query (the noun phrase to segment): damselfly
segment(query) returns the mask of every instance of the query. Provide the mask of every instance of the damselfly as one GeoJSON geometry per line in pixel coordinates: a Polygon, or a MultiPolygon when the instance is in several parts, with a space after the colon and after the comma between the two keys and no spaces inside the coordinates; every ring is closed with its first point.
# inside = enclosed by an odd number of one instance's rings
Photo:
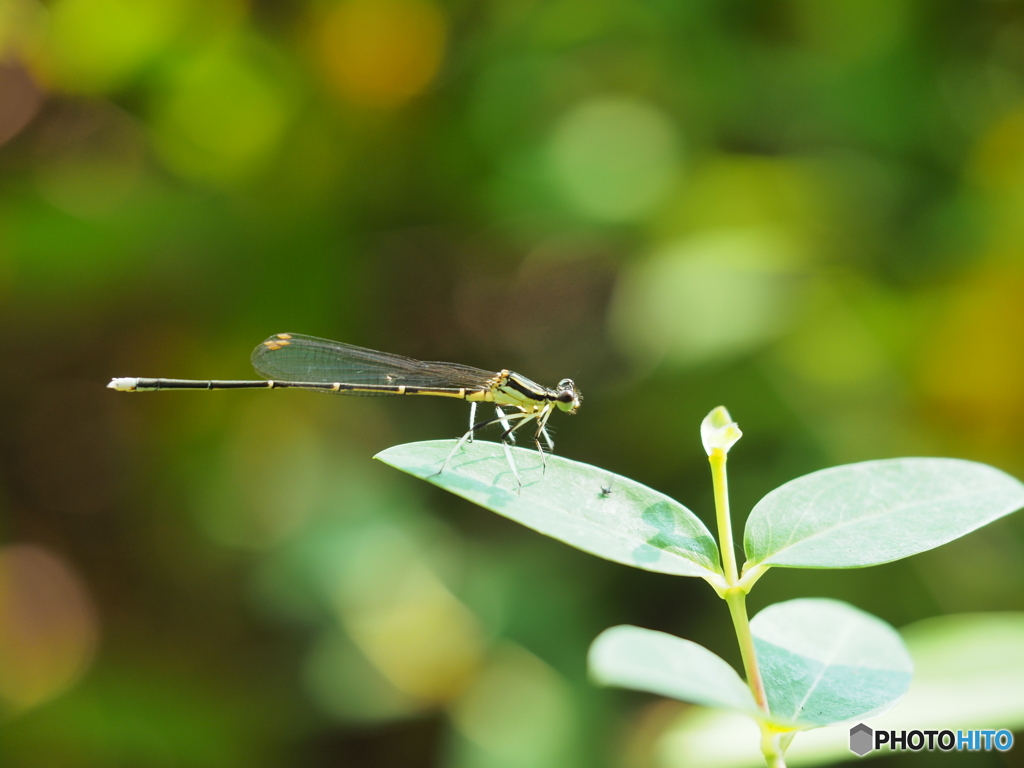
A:
{"type": "Polygon", "coordinates": [[[155,378],[114,378],[107,387],[120,391],[197,390],[266,388],[295,388],[358,396],[426,395],[464,399],[471,403],[469,428],[448,454],[439,471],[443,472],[451,458],[465,442],[471,441],[476,430],[500,423],[504,430],[500,439],[513,474],[519,486],[521,481],[508,444],[515,441],[515,432],[530,422],[535,422],[534,442],[544,462],[545,452],[541,440],[553,451],[554,444],[545,426],[555,409],[574,414],[583,400],[572,379],[562,379],[555,389],[549,389],[507,369],[494,373],[463,365],[441,362],[423,362],[395,354],[375,351],[346,344],[303,335],[282,333],[272,336],[257,347],[251,355],[252,365],[265,381],[188,380],[155,378]],[[497,416],[475,424],[477,403],[493,403],[497,416]],[[516,409],[507,413],[503,408],[516,409]]]}

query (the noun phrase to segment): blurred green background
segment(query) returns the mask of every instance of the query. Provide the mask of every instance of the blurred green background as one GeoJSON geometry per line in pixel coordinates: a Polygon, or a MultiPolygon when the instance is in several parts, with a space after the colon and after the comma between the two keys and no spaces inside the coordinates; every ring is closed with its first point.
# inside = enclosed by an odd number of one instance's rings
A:
{"type": "MultiPolygon", "coordinates": [[[[401,442],[459,436],[468,407],[448,400],[328,397],[298,391],[118,395],[104,388],[111,375],[250,379],[249,350],[273,332],[306,333],[427,359],[516,370],[547,385],[572,376],[587,398],[577,416],[554,415],[558,454],[628,475],[678,499],[711,522],[710,480],[697,429],[703,415],[723,403],[746,432],[729,462],[736,517],[786,479],[838,463],[911,454],[980,459],[1024,478],[1024,4],[1007,0],[647,0],[0,0],[0,321],[7,330],[0,373],[0,762],[4,767],[179,766],[569,768],[658,765],[658,737],[684,705],[591,686],[584,673],[587,644],[606,626],[629,622],[691,638],[739,664],[725,609],[704,582],[636,571],[576,552],[370,460],[377,451],[401,442]]],[[[1024,610],[1024,521],[1019,514],[936,551],[883,567],[850,571],[775,570],[759,583],[750,609],[796,596],[836,596],[899,625],[960,611],[1024,610]]],[[[957,765],[1008,765],[1007,757],[957,755],[957,765]]]]}

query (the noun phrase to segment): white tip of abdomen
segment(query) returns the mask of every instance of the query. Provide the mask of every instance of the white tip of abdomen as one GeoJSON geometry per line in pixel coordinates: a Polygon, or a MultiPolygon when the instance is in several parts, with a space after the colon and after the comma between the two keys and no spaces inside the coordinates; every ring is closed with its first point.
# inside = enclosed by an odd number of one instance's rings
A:
{"type": "Polygon", "coordinates": [[[118,391],[135,391],[138,385],[138,378],[124,377],[126,378],[113,378],[107,386],[107,387],[118,391]]]}

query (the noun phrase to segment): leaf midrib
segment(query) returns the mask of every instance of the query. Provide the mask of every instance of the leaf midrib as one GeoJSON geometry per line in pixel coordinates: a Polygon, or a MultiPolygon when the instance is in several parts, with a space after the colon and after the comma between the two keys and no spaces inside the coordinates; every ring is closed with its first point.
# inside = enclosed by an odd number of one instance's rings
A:
{"type": "MultiPolygon", "coordinates": [[[[830,525],[802,538],[794,543],[793,538],[806,513],[802,513],[786,543],[768,554],[764,555],[760,560],[751,562],[756,565],[764,562],[789,548],[812,541],[817,538],[854,524],[872,520],[896,514],[907,509],[925,504],[934,503],[930,501],[917,501],[899,505],[874,514],[863,515],[852,519],[830,525]]],[[[978,495],[980,491],[970,491],[972,492],[942,498],[942,502],[957,501],[978,495]]],[[[832,486],[818,492],[815,498],[818,498],[825,493],[832,490],[837,486],[832,486]]],[[[810,509],[814,501],[809,501],[805,506],[810,509]]],[[[772,522],[768,519],[769,529],[772,522]]]]}

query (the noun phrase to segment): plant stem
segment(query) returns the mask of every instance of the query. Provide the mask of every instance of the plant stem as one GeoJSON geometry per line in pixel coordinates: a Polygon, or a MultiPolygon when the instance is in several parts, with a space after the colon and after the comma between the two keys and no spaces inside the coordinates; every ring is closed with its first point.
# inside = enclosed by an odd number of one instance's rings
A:
{"type": "Polygon", "coordinates": [[[737,587],[726,591],[725,597],[734,626],[749,687],[758,706],[766,713],[770,712],[763,682],[757,661],[753,638],[750,627],[745,604],[746,593],[737,587]]]}
{"type": "Polygon", "coordinates": [[[762,733],[761,748],[763,754],[768,768],[786,768],[784,756],[784,750],[781,743],[784,733],[777,731],[762,723],[761,728],[762,733]]]}
{"type": "Polygon", "coordinates": [[[726,452],[720,449],[714,449],[708,457],[711,465],[716,511],[716,516],[723,567],[726,580],[730,586],[734,586],[739,579],[734,546],[729,505],[726,466],[726,452]]]}
{"type": "MultiPolygon", "coordinates": [[[[766,715],[771,716],[766,694],[758,664],[745,601],[750,584],[741,586],[735,553],[729,504],[726,465],[726,451],[720,448],[710,450],[709,459],[711,465],[719,540],[724,575],[728,588],[720,593],[727,603],[734,626],[749,687],[757,705],[766,715]]],[[[760,725],[762,735],[761,748],[768,768],[786,768],[782,740],[785,734],[774,729],[767,720],[761,720],[760,725]]],[[[761,575],[758,571],[752,575],[751,583],[761,575]]]]}
{"type": "Polygon", "coordinates": [[[726,580],[730,587],[722,594],[729,607],[740,649],[748,684],[757,704],[765,713],[769,713],[766,695],[759,669],[745,604],[746,591],[737,586],[739,578],[734,548],[729,504],[726,465],[726,452],[716,448],[709,455],[712,473],[720,547],[726,580]]]}

